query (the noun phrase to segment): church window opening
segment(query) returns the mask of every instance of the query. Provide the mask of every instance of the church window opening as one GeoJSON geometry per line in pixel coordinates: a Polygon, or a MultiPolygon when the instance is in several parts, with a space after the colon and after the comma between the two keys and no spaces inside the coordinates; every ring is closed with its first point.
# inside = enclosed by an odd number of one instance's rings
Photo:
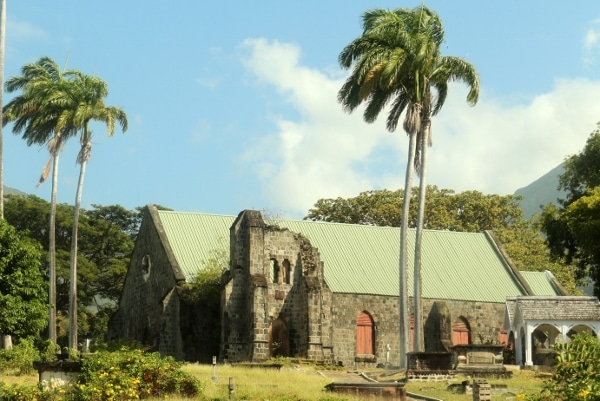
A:
{"type": "Polygon", "coordinates": [[[281,274],[279,265],[276,259],[271,259],[270,262],[270,277],[273,283],[281,283],[281,274]]]}
{"type": "Polygon", "coordinates": [[[284,259],[283,264],[282,262],[283,268],[284,280],[285,284],[292,284],[292,276],[291,267],[290,263],[288,259],[284,259]]]}
{"type": "Polygon", "coordinates": [[[141,270],[143,279],[145,282],[148,278],[150,273],[152,263],[151,265],[150,255],[146,255],[142,258],[141,263],[141,270]]]}

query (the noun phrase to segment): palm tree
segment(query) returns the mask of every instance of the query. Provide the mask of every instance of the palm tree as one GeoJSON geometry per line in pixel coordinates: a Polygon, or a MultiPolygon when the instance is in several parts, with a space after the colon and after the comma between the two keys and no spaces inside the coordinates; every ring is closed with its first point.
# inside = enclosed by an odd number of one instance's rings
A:
{"type": "MultiPolygon", "coordinates": [[[[2,86],[4,81],[5,48],[6,20],[6,0],[0,0],[0,86],[2,86]]],[[[3,139],[2,128],[0,125],[0,219],[4,219],[4,182],[3,159],[3,139]]],[[[0,106],[3,102],[3,91],[0,90],[0,106]]],[[[0,121],[2,121],[2,111],[0,108],[0,121]]]]}
{"type": "Polygon", "coordinates": [[[126,114],[122,109],[104,104],[104,99],[108,94],[108,87],[106,83],[97,77],[76,73],[73,77],[73,82],[78,93],[79,102],[74,112],[74,124],[81,132],[80,138],[81,148],[76,161],[81,165],[76,194],[72,235],[72,240],[70,264],[69,318],[69,348],[77,348],[78,343],[77,322],[77,264],[78,242],[78,224],[84,179],[86,168],[92,149],[91,143],[92,133],[88,124],[93,120],[106,123],[108,135],[112,137],[117,122],[119,123],[123,132],[127,131],[128,125],[126,114]]]}
{"type": "Polygon", "coordinates": [[[393,10],[375,9],[365,12],[362,17],[364,33],[345,47],[339,55],[340,65],[346,69],[352,68],[351,74],[338,92],[338,100],[347,112],[353,112],[359,105],[366,103],[362,118],[368,123],[374,122],[386,106],[390,106],[385,127],[391,132],[395,131],[400,117],[404,113],[403,127],[409,138],[409,146],[401,221],[399,281],[400,332],[400,367],[406,367],[405,354],[409,347],[409,329],[407,285],[407,243],[408,217],[413,167],[420,176],[419,194],[419,206],[415,252],[415,287],[414,291],[415,307],[415,351],[421,350],[422,313],[420,304],[421,290],[420,270],[421,240],[424,208],[426,159],[428,147],[431,143],[431,118],[440,111],[447,97],[449,82],[454,80],[465,81],[471,87],[466,100],[473,106],[478,99],[479,87],[478,75],[472,65],[459,58],[440,55],[440,48],[445,36],[438,15],[424,6],[413,9],[397,9],[393,10]]]}
{"type": "Polygon", "coordinates": [[[13,133],[18,134],[22,133],[22,138],[26,140],[28,147],[34,144],[47,145],[50,153],[50,159],[43,170],[38,185],[44,181],[52,164],[52,170],[51,208],[49,223],[49,302],[50,306],[49,315],[49,339],[55,343],[57,339],[56,328],[56,250],[55,229],[57,185],[59,154],[65,141],[77,133],[70,123],[72,106],[74,102],[67,77],[71,75],[74,71],[66,71],[62,72],[56,63],[48,57],[43,57],[35,63],[24,65],[21,70],[22,75],[9,78],[5,83],[5,89],[10,93],[18,90],[22,91],[20,95],[15,97],[3,107],[2,125],[13,122],[13,133]]]}

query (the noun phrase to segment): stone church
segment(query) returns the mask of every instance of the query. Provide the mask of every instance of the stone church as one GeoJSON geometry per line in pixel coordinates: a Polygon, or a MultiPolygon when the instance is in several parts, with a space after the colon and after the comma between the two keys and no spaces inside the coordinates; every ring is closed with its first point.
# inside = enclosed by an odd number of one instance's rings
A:
{"type": "MultiPolygon", "coordinates": [[[[222,332],[219,359],[231,362],[266,360],[271,357],[288,356],[347,365],[399,364],[399,273],[399,229],[393,228],[306,221],[264,219],[259,211],[246,210],[235,216],[229,216],[158,210],[154,205],[147,205],[118,308],[110,323],[110,336],[135,340],[161,352],[181,360],[207,360],[208,355],[202,354],[202,333],[215,323],[188,319],[191,313],[202,315],[202,311],[188,311],[178,292],[181,284],[192,280],[216,251],[228,249],[230,258],[226,284],[222,293],[220,324],[222,332]]],[[[503,325],[506,297],[567,295],[562,287],[549,272],[518,272],[492,233],[465,233],[425,230],[423,240],[423,319],[426,351],[442,351],[459,344],[499,344],[507,341],[503,325]],[[438,327],[440,319],[451,320],[451,343],[442,341],[438,327]]],[[[408,283],[412,283],[412,255],[409,255],[408,283]]],[[[414,245],[414,231],[409,231],[409,247],[414,245]]]]}

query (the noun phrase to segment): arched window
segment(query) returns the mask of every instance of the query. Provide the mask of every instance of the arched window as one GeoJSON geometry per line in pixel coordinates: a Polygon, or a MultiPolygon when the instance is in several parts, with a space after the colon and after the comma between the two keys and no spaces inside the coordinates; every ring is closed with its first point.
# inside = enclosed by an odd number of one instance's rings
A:
{"type": "Polygon", "coordinates": [[[356,355],[374,355],[374,344],[375,340],[374,329],[374,324],[372,319],[370,315],[366,312],[362,312],[358,316],[356,324],[356,355]]]}
{"type": "Polygon", "coordinates": [[[465,318],[461,316],[453,322],[453,345],[466,345],[471,344],[471,331],[468,322],[465,318]]]}
{"type": "Polygon", "coordinates": [[[285,284],[293,284],[292,279],[292,275],[290,263],[288,259],[284,259],[283,263],[282,264],[282,269],[284,276],[284,280],[285,284]]]}
{"type": "Polygon", "coordinates": [[[148,280],[151,269],[152,264],[150,259],[150,255],[148,254],[143,257],[141,263],[141,268],[143,280],[146,281],[148,280]]]}
{"type": "Polygon", "coordinates": [[[273,283],[280,283],[281,279],[280,274],[281,274],[280,269],[278,263],[276,259],[271,259],[270,262],[270,277],[273,283]]]}

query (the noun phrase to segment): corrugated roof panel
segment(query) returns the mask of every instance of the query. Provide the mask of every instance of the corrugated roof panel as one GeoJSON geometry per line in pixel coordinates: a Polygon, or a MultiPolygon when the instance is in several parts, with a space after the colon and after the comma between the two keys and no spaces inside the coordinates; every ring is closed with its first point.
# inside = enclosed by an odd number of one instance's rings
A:
{"type": "MultiPolygon", "coordinates": [[[[271,219],[266,224],[276,224],[302,234],[310,240],[312,245],[318,249],[323,262],[326,282],[333,292],[397,296],[399,285],[399,252],[400,230],[396,228],[307,221],[271,219]]],[[[506,296],[523,295],[513,278],[485,234],[425,230],[423,234],[422,276],[423,282],[423,297],[430,298],[479,301],[504,303],[506,296]],[[490,286],[481,286],[487,281],[490,286]]],[[[230,216],[159,211],[159,215],[181,269],[188,280],[193,278],[203,263],[211,257],[211,251],[219,249],[229,250],[229,229],[236,217],[230,216]]],[[[408,282],[409,295],[412,295],[415,230],[408,230],[409,263],[408,282]]]]}
{"type": "Polygon", "coordinates": [[[394,228],[366,226],[323,222],[278,220],[277,224],[296,232],[300,232],[310,240],[312,245],[318,248],[325,265],[325,278],[330,288],[334,292],[366,294],[398,295],[398,280],[399,230],[394,228]]]}
{"type": "Polygon", "coordinates": [[[217,215],[166,211],[158,211],[159,216],[173,252],[187,281],[194,281],[198,272],[207,261],[215,256],[215,251],[224,250],[229,254],[229,230],[235,218],[234,216],[217,215]]]}
{"type": "Polygon", "coordinates": [[[507,267],[495,251],[485,234],[436,231],[425,231],[423,235],[422,263],[423,297],[428,298],[434,298],[481,301],[490,302],[504,302],[507,295],[523,295],[514,279],[509,273],[507,267]],[[491,285],[480,285],[487,282],[491,285]]]}
{"type": "Polygon", "coordinates": [[[535,295],[542,296],[557,296],[561,295],[552,284],[546,272],[532,272],[526,271],[521,273],[522,275],[529,285],[533,291],[535,295]]]}

